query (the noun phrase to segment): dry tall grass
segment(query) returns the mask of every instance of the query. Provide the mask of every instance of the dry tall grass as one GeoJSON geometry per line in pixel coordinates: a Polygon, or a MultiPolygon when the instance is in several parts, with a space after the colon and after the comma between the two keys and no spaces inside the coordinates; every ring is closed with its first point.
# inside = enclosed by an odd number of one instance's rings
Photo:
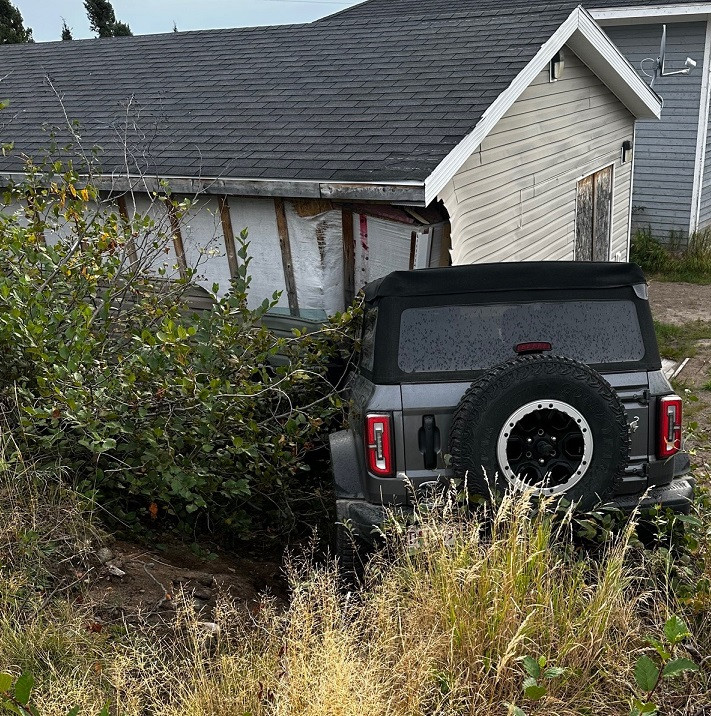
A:
{"type": "MultiPolygon", "coordinates": [[[[675,605],[657,588],[641,555],[631,552],[629,531],[620,535],[597,561],[575,559],[549,516],[533,516],[525,498],[506,499],[487,528],[450,518],[425,521],[425,549],[413,555],[393,541],[389,555],[371,563],[365,588],[349,594],[340,588],[335,567],[304,564],[289,567],[292,596],[286,611],[266,600],[256,612],[225,600],[216,611],[219,635],[211,635],[186,606],[172,631],[117,629],[94,635],[86,630],[87,613],[59,598],[46,606],[34,595],[20,597],[27,579],[5,566],[0,572],[0,669],[32,669],[39,683],[34,697],[41,715],[65,715],[70,706],[81,705],[83,714],[96,714],[108,699],[116,714],[170,716],[411,716],[415,714],[506,714],[505,702],[515,702],[532,714],[628,714],[633,685],[633,666],[648,633],[655,633],[675,605]],[[548,695],[537,705],[523,701],[521,657],[545,655],[549,662],[567,669],[565,676],[551,683],[548,695]]],[[[693,714],[705,698],[705,677],[698,674],[661,698],[667,714],[693,714]]],[[[7,520],[0,521],[0,542],[7,544],[7,520]]]]}

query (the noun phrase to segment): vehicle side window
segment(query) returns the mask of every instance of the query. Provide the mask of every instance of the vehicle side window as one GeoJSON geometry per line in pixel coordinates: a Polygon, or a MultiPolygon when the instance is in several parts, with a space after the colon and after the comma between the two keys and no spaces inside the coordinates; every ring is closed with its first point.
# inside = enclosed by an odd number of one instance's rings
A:
{"type": "Polygon", "coordinates": [[[375,342],[375,336],[377,324],[378,308],[370,308],[365,311],[363,323],[361,357],[360,361],[361,369],[366,371],[372,373],[374,366],[375,342]]]}

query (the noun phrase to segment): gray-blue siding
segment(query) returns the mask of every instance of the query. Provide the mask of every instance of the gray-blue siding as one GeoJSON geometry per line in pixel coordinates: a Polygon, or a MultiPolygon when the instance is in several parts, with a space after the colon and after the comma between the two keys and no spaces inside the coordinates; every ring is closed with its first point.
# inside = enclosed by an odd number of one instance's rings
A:
{"type": "MultiPolygon", "coordinates": [[[[698,129],[700,96],[705,43],[706,21],[690,23],[670,23],[667,27],[667,69],[682,69],[687,55],[697,61],[699,67],[688,76],[677,76],[657,79],[655,90],[665,99],[661,121],[638,121],[636,133],[634,186],[633,197],[633,229],[651,228],[654,235],[663,240],[668,239],[671,232],[689,233],[698,129]]],[[[642,77],[649,81],[642,71],[641,64],[644,59],[658,57],[662,31],[662,25],[607,26],[605,30],[642,77]]],[[[644,62],[645,69],[649,72],[653,62],[644,62]]],[[[707,205],[711,211],[711,196],[707,205]]],[[[707,185],[707,193],[711,191],[711,185],[707,185]]]]}
{"type": "Polygon", "coordinates": [[[699,218],[698,228],[702,230],[711,226],[711,111],[709,114],[709,122],[707,127],[706,146],[706,155],[702,185],[701,190],[699,218]]]}

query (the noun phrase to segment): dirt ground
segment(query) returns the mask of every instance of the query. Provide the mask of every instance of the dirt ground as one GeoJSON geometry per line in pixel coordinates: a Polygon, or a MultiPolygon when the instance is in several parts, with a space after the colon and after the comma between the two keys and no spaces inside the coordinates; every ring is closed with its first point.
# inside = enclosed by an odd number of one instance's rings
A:
{"type": "MultiPolygon", "coordinates": [[[[699,476],[711,483],[711,392],[703,387],[711,381],[711,340],[700,340],[695,343],[695,352],[674,382],[676,389],[685,396],[685,423],[687,427],[696,422],[698,426],[695,430],[687,430],[687,447],[691,453],[692,463],[699,476]]],[[[682,326],[695,321],[711,321],[711,285],[701,285],[681,283],[652,282],[649,289],[651,306],[655,320],[682,326]]]]}
{"type": "Polygon", "coordinates": [[[81,599],[90,604],[100,624],[146,622],[156,624],[171,621],[180,605],[187,600],[194,608],[200,619],[209,627],[218,598],[223,594],[247,609],[254,608],[265,594],[283,602],[286,598],[286,585],[281,563],[272,558],[256,559],[228,553],[213,554],[207,559],[197,557],[188,548],[177,543],[160,551],[124,541],[115,541],[98,550],[96,556],[99,563],[93,571],[90,590],[81,599]]]}
{"type": "Polygon", "coordinates": [[[662,322],[680,325],[698,320],[711,321],[711,285],[702,285],[682,283],[670,283],[655,281],[650,284],[650,299],[655,319],[662,322]]]}

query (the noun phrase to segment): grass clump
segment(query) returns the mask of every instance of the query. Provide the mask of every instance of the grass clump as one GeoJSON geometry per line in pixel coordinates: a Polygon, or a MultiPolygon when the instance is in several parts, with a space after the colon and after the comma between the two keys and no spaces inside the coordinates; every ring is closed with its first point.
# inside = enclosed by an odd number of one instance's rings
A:
{"type": "Polygon", "coordinates": [[[683,282],[705,284],[711,283],[711,228],[690,235],[688,242],[673,234],[668,242],[663,243],[653,236],[650,230],[641,230],[636,233],[631,244],[630,260],[640,265],[646,273],[661,281],[683,282]]]}
{"type": "MultiPolygon", "coordinates": [[[[486,523],[461,519],[455,514],[423,518],[424,547],[413,555],[396,535],[366,569],[365,586],[355,592],[344,591],[334,564],[293,563],[288,567],[291,601],[286,609],[267,599],[251,610],[224,597],[213,616],[217,627],[207,630],[186,601],[169,631],[151,628],[90,634],[82,625],[86,615],[63,599],[53,600],[48,610],[29,619],[17,613],[0,628],[0,664],[17,675],[30,664],[37,682],[33,698],[42,714],[66,714],[69,706],[80,705],[83,713],[97,714],[109,700],[115,713],[130,716],[148,713],[163,716],[216,716],[224,714],[333,716],[504,713],[512,703],[532,714],[560,715],[585,713],[630,714],[636,658],[647,648],[646,635],[660,637],[662,626],[677,604],[651,577],[651,565],[635,549],[629,524],[608,541],[596,561],[580,558],[568,537],[569,525],[541,512],[534,516],[526,498],[509,496],[486,523]],[[530,655],[556,672],[538,701],[527,698],[524,682],[530,655]],[[42,658],[30,659],[17,636],[24,633],[39,645],[59,630],[62,649],[42,650],[42,658]]],[[[703,703],[707,689],[703,676],[693,675],[655,695],[661,709],[673,714],[681,694],[690,707],[703,703]]],[[[1,573],[0,591],[6,592],[9,574],[1,573]]]]}
{"type": "Polygon", "coordinates": [[[695,321],[680,325],[659,322],[655,321],[655,329],[661,357],[677,361],[696,356],[697,350],[696,342],[700,340],[711,339],[711,322],[695,321]]]}

